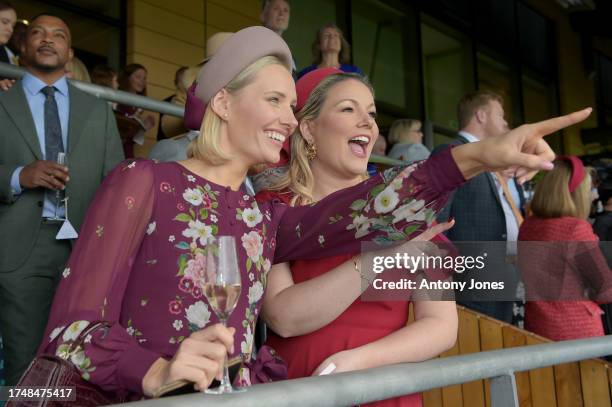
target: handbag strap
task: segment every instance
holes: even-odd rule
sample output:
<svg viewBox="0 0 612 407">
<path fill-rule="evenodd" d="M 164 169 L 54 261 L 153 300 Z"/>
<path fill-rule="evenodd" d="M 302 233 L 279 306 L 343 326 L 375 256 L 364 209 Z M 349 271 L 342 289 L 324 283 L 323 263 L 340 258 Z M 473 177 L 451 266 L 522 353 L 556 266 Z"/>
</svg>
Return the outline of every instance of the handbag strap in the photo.
<svg viewBox="0 0 612 407">
<path fill-rule="evenodd" d="M 109 322 L 105 321 L 94 321 L 93 323 L 89 324 L 87 328 L 83 330 L 75 340 L 70 346 L 68 350 L 68 354 L 74 352 L 78 347 L 82 347 L 84 341 L 87 336 L 92 332 L 102 327 L 107 329 L 111 326 Z"/>
</svg>

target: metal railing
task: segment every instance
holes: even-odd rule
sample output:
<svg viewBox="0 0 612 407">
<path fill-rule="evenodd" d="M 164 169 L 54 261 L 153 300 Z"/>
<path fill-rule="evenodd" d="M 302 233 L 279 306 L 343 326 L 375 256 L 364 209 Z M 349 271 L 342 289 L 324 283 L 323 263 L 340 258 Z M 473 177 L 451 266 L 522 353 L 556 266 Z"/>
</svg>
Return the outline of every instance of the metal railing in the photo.
<svg viewBox="0 0 612 407">
<path fill-rule="evenodd" d="M 535 345 L 435 359 L 419 363 L 406 363 L 359 371 L 284 381 L 253 386 L 243 393 L 220 395 L 193 394 L 129 403 L 139 407 L 175 406 L 179 407 L 222 406 L 259 407 L 264 406 L 340 406 L 360 404 L 478 380 L 490 378 L 490 389 L 491 407 L 519 407 L 514 373 L 539 368 L 612 354 L 612 336 L 601 337 Z"/>
<path fill-rule="evenodd" d="M 163 114 L 171 115 L 179 117 L 183 117 L 184 113 L 184 108 L 177 105 L 130 93 L 76 80 L 69 80 L 70 83 L 79 89 L 93 96 L 121 104 L 133 106 L 147 110 L 159 112 Z M 20 78 L 25 74 L 25 69 L 17 66 L 4 63 L 0 63 L 0 77 Z"/>
<path fill-rule="evenodd" d="M 93 96 L 121 104 L 133 106 L 144 109 L 178 117 L 184 117 L 184 107 L 150 98 L 93 84 L 88 83 L 75 80 L 69 80 L 72 85 L 85 92 Z M 20 78 L 25 74 L 25 69 L 17 66 L 4 63 L 0 63 L 0 77 Z M 372 155 L 369 161 L 378 164 L 391 165 L 389 166 L 403 164 L 400 161 L 376 155 Z"/>
</svg>

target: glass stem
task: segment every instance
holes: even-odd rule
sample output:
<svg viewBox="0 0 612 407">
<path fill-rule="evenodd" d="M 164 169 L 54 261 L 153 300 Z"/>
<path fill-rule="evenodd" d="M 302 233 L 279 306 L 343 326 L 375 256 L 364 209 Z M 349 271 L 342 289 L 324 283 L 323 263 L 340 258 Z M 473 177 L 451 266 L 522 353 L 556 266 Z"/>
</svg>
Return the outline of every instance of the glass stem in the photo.
<svg viewBox="0 0 612 407">
<path fill-rule="evenodd" d="M 58 208 L 60 204 L 60 202 L 61 194 L 59 190 L 56 190 L 56 196 L 54 212 L 54 218 L 57 219 L 58 217 Z"/>
<path fill-rule="evenodd" d="M 228 356 L 227 352 L 225 355 L 224 362 L 223 376 L 219 387 L 225 391 L 231 391 L 232 387 L 229 376 Z M 221 321 L 226 328 L 227 326 L 227 319 L 225 318 Z"/>
</svg>

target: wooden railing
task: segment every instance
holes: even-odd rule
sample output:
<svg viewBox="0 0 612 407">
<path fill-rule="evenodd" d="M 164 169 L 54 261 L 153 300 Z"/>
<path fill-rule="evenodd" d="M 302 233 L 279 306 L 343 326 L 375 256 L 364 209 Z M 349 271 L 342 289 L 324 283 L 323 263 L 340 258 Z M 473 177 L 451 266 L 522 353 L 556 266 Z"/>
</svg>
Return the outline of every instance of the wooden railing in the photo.
<svg viewBox="0 0 612 407">
<path fill-rule="evenodd" d="M 604 359 L 593 359 L 559 365 L 523 372 L 515 372 L 520 407 L 611 407 L 612 368 Z M 452 348 L 440 357 L 552 342 L 547 339 L 457 305 L 459 317 L 459 330 L 457 344 Z M 431 390 L 424 393 L 424 407 L 490 407 L 488 379 Z"/>
</svg>

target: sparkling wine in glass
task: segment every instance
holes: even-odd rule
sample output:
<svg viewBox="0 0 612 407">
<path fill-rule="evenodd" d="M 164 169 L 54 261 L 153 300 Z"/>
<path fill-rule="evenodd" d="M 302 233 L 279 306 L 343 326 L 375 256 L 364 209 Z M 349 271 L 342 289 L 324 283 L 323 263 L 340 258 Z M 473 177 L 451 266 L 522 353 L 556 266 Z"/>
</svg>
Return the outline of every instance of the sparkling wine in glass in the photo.
<svg viewBox="0 0 612 407">
<path fill-rule="evenodd" d="M 236 243 L 234 236 L 221 236 L 208 240 L 207 247 L 205 279 L 204 277 L 203 291 L 211 307 L 223 325 L 227 327 L 227 321 L 234 309 L 239 299 L 241 291 L 241 278 L 237 260 Z M 209 394 L 220 394 L 244 391 L 245 389 L 232 387 L 229 377 L 227 354 L 224 363 L 224 373 L 219 387 L 204 391 Z"/>
<path fill-rule="evenodd" d="M 58 216 L 58 211 L 61 204 L 62 193 L 63 192 L 59 189 L 55 191 L 55 202 L 54 215 L 53 219 L 58 220 L 62 219 Z M 58 152 L 56 159 L 57 164 L 63 165 L 63 166 L 67 165 L 67 161 L 66 154 L 63 152 Z"/>
</svg>

